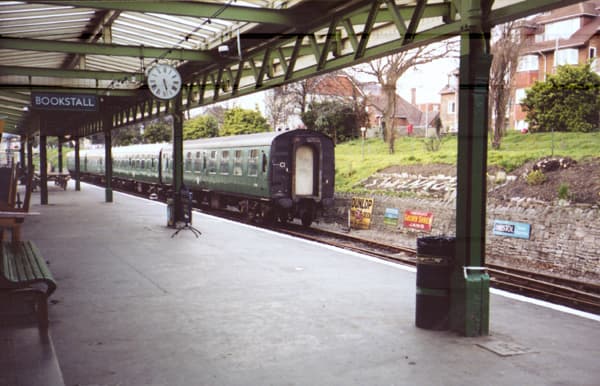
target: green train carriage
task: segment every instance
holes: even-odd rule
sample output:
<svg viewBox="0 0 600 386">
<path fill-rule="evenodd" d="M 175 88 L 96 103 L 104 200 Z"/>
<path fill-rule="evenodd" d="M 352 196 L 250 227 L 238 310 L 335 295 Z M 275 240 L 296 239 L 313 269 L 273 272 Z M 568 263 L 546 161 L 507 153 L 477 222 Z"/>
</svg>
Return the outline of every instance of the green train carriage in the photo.
<svg viewBox="0 0 600 386">
<path fill-rule="evenodd" d="M 193 193 L 196 200 L 214 208 L 234 207 L 252 219 L 261 218 L 268 221 L 279 219 L 283 221 L 299 218 L 306 227 L 317 217 L 320 210 L 333 204 L 334 184 L 334 147 L 331 138 L 317 132 L 306 130 L 284 131 L 183 141 L 183 182 Z M 170 193 L 173 171 L 172 144 L 153 144 L 119 147 L 113 148 L 113 186 L 165 198 Z M 104 174 L 104 148 L 81 151 L 82 165 L 81 170 L 82 178 L 98 183 L 103 182 Z M 74 172 L 73 153 L 69 153 L 67 165 L 70 171 Z"/>
</svg>

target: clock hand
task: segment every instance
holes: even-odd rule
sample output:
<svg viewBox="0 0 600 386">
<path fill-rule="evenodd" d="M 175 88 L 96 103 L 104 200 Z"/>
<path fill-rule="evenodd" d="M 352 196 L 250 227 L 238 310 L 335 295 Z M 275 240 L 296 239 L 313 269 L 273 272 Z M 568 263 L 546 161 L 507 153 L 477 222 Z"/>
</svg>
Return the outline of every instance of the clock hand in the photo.
<svg viewBox="0 0 600 386">
<path fill-rule="evenodd" d="M 168 89 L 168 86 L 166 81 L 167 80 L 163 78 L 163 83 L 165 90 L 166 93 Z"/>
</svg>

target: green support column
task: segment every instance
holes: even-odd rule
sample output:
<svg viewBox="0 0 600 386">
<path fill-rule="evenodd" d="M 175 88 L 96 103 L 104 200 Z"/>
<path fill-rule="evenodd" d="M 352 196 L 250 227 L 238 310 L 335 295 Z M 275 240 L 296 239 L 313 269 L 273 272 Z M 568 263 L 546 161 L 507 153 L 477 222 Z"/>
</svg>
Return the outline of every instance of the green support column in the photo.
<svg viewBox="0 0 600 386">
<path fill-rule="evenodd" d="M 175 212 L 175 222 L 183 220 L 182 218 L 181 204 L 180 196 L 179 192 L 183 184 L 183 115 L 181 97 L 181 93 L 172 100 L 173 136 L 173 181 Z"/>
<path fill-rule="evenodd" d="M 61 136 L 57 137 L 58 147 L 58 173 L 62 173 L 63 169 L 63 158 L 62 160 L 63 140 Z"/>
<path fill-rule="evenodd" d="M 80 140 L 79 136 L 74 137 L 75 143 L 75 188 L 76 192 L 81 190 L 80 177 Z"/>
<path fill-rule="evenodd" d="M 19 158 L 20 166 L 23 171 L 28 170 L 26 169 L 29 165 L 26 162 L 25 155 L 26 137 L 22 136 L 21 135 L 20 142 L 20 148 L 19 152 L 20 152 Z"/>
<path fill-rule="evenodd" d="M 112 179 L 112 137 L 111 139 L 112 120 L 108 126 L 105 120 L 105 132 L 104 130 L 105 138 L 105 184 L 105 202 L 113 202 Z"/>
<path fill-rule="evenodd" d="M 32 136 L 28 136 L 26 141 L 27 151 L 27 164 L 28 170 L 34 171 L 33 158 L 33 138 Z"/>
<path fill-rule="evenodd" d="M 488 122 L 488 91 L 491 56 L 489 52 L 490 29 L 484 25 L 492 3 L 486 1 L 464 0 L 462 7 L 467 10 L 464 31 L 461 35 L 461 46 L 459 88 L 459 114 L 456 225 L 456 259 L 452 275 L 450 320 L 452 330 L 466 336 L 488 335 L 489 306 L 489 278 L 487 290 L 484 282 L 486 275 L 476 268 L 485 265 L 486 199 L 487 140 Z M 463 267 L 475 267 L 466 271 Z"/>
<path fill-rule="evenodd" d="M 47 140 L 46 135 L 40 134 L 39 140 L 40 162 L 40 205 L 46 205 L 48 204 L 47 169 L 47 150 L 46 146 L 47 144 Z"/>
</svg>

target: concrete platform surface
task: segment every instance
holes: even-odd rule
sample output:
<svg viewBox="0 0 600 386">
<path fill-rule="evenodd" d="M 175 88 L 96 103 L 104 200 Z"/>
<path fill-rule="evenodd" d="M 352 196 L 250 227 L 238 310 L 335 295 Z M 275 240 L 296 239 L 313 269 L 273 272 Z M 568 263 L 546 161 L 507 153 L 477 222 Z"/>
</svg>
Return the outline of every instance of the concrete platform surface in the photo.
<svg viewBox="0 0 600 386">
<path fill-rule="evenodd" d="M 600 385 L 600 321 L 492 294 L 489 337 L 464 338 L 450 332 L 436 332 L 415 328 L 415 272 L 351 253 L 322 246 L 200 214 L 194 214 L 194 226 L 203 233 L 198 239 L 187 230 L 172 238 L 173 230 L 166 227 L 166 206 L 115 193 L 113 203 L 104 203 L 104 190 L 82 183 L 82 192 L 73 191 L 72 181 L 68 191 L 50 189 L 50 205 L 39 206 L 39 196 L 34 194 L 32 209 L 42 214 L 26 220 L 25 237 L 34 240 L 47 259 L 59 285 L 50 308 L 50 328 L 66 385 L 501 385 Z"/>
</svg>

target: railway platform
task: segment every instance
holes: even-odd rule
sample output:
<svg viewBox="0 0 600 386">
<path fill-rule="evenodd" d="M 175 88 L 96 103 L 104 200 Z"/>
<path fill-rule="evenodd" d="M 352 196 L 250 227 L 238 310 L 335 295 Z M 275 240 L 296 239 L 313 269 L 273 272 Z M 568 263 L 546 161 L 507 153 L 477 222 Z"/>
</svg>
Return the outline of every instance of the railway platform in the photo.
<svg viewBox="0 0 600 386">
<path fill-rule="evenodd" d="M 600 378 L 600 317 L 573 314 L 507 297 L 493 290 L 490 301 L 490 336 L 465 339 L 454 333 L 424 330 L 415 327 L 415 271 L 346 251 L 323 246 L 194 212 L 193 226 L 203 233 L 199 238 L 185 230 L 173 237 L 174 230 L 166 227 L 167 217 L 165 205 L 115 193 L 114 203 L 104 203 L 104 190 L 82 183 L 82 192 L 50 190 L 50 205 L 40 206 L 34 193 L 32 209 L 42 214 L 26 221 L 23 237 L 34 241 L 50 265 L 58 286 L 49 309 L 50 334 L 66 385 L 476 385 L 597 385 Z"/>
</svg>

